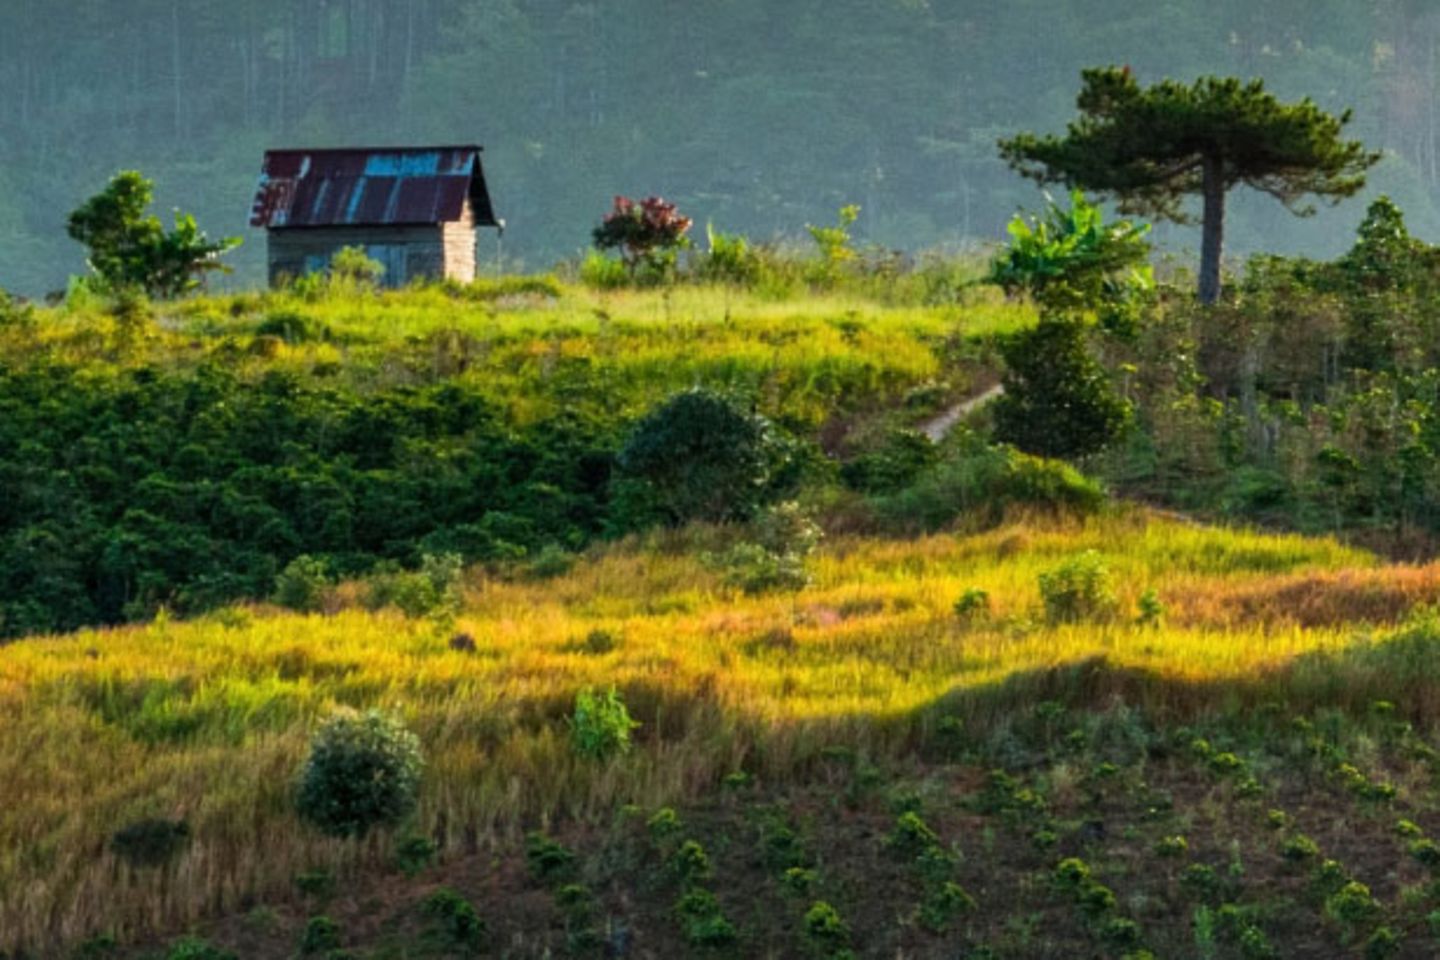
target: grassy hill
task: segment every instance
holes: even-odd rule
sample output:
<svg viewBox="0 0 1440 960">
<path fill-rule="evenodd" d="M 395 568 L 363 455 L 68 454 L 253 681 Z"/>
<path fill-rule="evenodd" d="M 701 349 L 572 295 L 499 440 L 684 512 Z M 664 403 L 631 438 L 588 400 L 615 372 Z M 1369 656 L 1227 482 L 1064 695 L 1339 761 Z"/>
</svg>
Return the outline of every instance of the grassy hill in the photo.
<svg viewBox="0 0 1440 960">
<path fill-rule="evenodd" d="M 981 298 L 959 307 L 865 294 L 783 298 L 706 289 L 601 294 L 533 279 L 373 296 L 340 290 L 203 299 L 151 311 L 84 302 L 12 317 L 0 329 L 8 465 L 6 632 L 24 635 L 0 650 L 0 957 L 246 957 L 1240 957 L 1433 956 L 1440 922 L 1435 678 L 1437 565 L 1397 565 L 1333 539 L 1210 526 L 1091 495 L 1097 488 L 1068 469 L 994 448 L 964 429 L 888 489 L 852 463 L 893 465 L 888 438 L 995 382 L 992 337 L 1031 322 L 1027 309 Z M 742 395 L 809 454 L 795 495 L 828 531 L 800 584 L 756 590 L 729 559 L 755 535 L 745 523 L 624 530 L 607 480 L 625 431 L 666 396 L 698 384 Z M 417 735 L 426 763 L 417 810 L 402 825 L 345 841 L 326 837 L 296 816 L 294 790 L 316 726 L 341 707 L 385 709 Z M 596 758 L 575 747 L 577 695 L 614 689 L 636 722 L 631 749 Z M 330 574 L 305 613 L 264 602 L 298 555 L 324 559 Z M 443 603 L 415 601 L 442 546 L 464 559 Z M 115 836 L 145 821 L 173 826 L 150 857 Z"/>
</svg>

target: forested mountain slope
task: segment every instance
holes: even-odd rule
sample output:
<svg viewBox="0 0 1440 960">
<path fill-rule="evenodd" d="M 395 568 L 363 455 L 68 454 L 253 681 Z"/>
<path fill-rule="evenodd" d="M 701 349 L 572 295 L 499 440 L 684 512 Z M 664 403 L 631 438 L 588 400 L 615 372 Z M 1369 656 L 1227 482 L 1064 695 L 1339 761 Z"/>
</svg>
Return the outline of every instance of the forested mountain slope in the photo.
<svg viewBox="0 0 1440 960">
<path fill-rule="evenodd" d="M 842 202 L 862 204 L 861 238 L 912 251 L 943 242 L 998 237 L 1015 206 L 1037 198 L 997 160 L 994 140 L 1018 127 L 1055 130 L 1070 113 L 1078 69 L 1099 62 L 1130 63 L 1141 75 L 1260 74 L 1284 98 L 1312 95 L 1327 109 L 1356 108 L 1355 135 L 1394 154 L 1371 180 L 1402 203 L 1422 237 L 1439 233 L 1436 46 L 1440 12 L 1421 0 L 1218 2 L 925 2 L 921 0 L 742 0 L 683 6 L 656 0 L 606 4 L 556 0 L 137 0 L 133 2 L 12 0 L 0 11 L 0 286 L 35 296 L 83 269 L 82 251 L 64 237 L 63 217 L 119 167 L 139 167 L 160 182 L 162 206 L 182 205 L 217 235 L 242 233 L 262 148 L 279 145 L 478 141 L 487 144 L 495 200 L 510 223 L 504 253 L 538 267 L 575 252 L 612 193 L 665 192 L 699 219 L 761 238 L 827 219 Z M 1237 204 L 1232 223 L 1236 252 L 1262 247 L 1333 254 L 1353 226 L 1356 207 L 1315 221 L 1297 221 L 1264 200 Z M 260 279 L 264 239 L 254 233 L 239 258 L 241 284 Z"/>
</svg>

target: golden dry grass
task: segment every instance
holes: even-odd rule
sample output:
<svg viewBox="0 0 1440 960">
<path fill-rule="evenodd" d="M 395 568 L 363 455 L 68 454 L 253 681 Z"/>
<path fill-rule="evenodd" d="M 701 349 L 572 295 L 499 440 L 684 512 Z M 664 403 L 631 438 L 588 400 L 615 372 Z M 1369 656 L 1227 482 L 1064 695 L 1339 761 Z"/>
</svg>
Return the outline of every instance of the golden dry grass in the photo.
<svg viewBox="0 0 1440 960">
<path fill-rule="evenodd" d="M 429 767 L 419 817 L 451 856 L 481 849 L 521 828 L 553 820 L 606 818 L 623 802 L 655 805 L 693 798 L 739 767 L 779 780 L 837 742 L 878 757 L 915 747 L 937 705 L 982 723 L 998 689 L 1039 690 L 1057 670 L 1102 659 L 1118 675 L 1132 669 L 1180 686 L 1244 683 L 1306 655 L 1344 649 L 1372 608 L 1391 618 L 1397 604 L 1361 605 L 1359 617 L 1326 616 L 1315 626 L 1289 615 L 1291 592 L 1309 583 L 1363 583 L 1422 600 L 1429 573 L 1379 567 L 1371 556 L 1330 541 L 1201 528 L 1124 512 L 1083 523 L 1016 523 L 984 535 L 897 541 L 837 538 L 814 561 L 815 583 L 799 595 L 742 596 L 725 589 L 684 535 L 597 550 L 567 576 L 539 583 L 471 577 L 459 626 L 477 640 L 475 653 L 455 652 L 433 626 L 392 612 L 297 616 L 266 608 L 230 610 L 204 620 L 27 640 L 0 651 L 0 852 L 0 949 L 75 939 L 103 929 L 122 934 L 182 928 L 207 913 L 289 893 L 296 873 L 322 865 L 342 871 L 385 856 L 383 838 L 356 845 L 321 839 L 294 819 L 288 798 L 314 722 L 337 705 L 381 706 L 401 714 L 424 741 Z M 1071 554 L 1099 549 L 1114 573 L 1121 614 L 1111 622 L 1049 626 L 1040 615 L 1036 576 Z M 641 723 L 639 750 L 608 765 L 583 762 L 570 751 L 564 721 L 578 689 L 618 685 Z M 196 833 L 191 848 L 170 874 L 132 873 L 107 852 L 108 835 L 129 821 L 151 815 L 185 816 Z M 1174 612 L 1170 625 L 1158 629 L 1132 622 L 1137 597 L 1152 586 Z M 952 604 L 969 587 L 989 591 L 993 609 L 976 622 L 956 618 Z M 611 652 L 591 654 L 582 641 L 596 629 L 616 638 Z M 1244 619 L 1214 614 L 1244 597 Z M 1287 615 L 1264 615 L 1267 601 L 1285 607 Z"/>
</svg>

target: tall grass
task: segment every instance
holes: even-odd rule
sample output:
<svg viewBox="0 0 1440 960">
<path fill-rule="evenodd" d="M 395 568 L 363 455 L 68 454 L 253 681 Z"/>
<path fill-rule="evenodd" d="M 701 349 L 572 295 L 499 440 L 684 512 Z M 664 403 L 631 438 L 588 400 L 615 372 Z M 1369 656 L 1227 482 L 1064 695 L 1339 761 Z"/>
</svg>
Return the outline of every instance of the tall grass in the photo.
<svg viewBox="0 0 1440 960">
<path fill-rule="evenodd" d="M 396 710 L 421 737 L 429 760 L 418 825 L 438 838 L 446 856 L 506 843 L 518 830 L 555 819 L 602 820 L 627 801 L 653 806 L 686 800 L 711 789 L 727 773 L 740 769 L 777 780 L 804 768 L 828 745 L 842 744 L 873 757 L 921 748 L 938 710 L 975 723 L 1067 684 L 1120 683 L 1129 674 L 1153 678 L 1142 693 L 1155 709 L 1193 707 L 1185 690 L 1279 676 L 1297 660 L 1339 656 L 1367 626 L 1342 622 L 1308 629 L 1277 615 L 1247 624 L 1207 619 L 1205 599 L 1298 577 L 1352 570 L 1383 577 L 1370 556 L 1330 541 L 1186 526 L 1127 513 L 1069 525 L 1019 522 L 977 537 L 935 536 L 912 541 L 837 538 L 816 559 L 814 586 L 798 594 L 749 597 L 730 592 L 695 555 L 702 532 L 659 536 L 597 550 L 569 574 L 548 581 L 469 580 L 459 627 L 476 640 L 474 653 L 450 649 L 447 636 L 425 621 L 347 608 L 332 617 L 287 615 L 267 608 L 233 609 L 196 622 L 30 639 L 0 650 L 0 950 L 73 940 L 103 929 L 119 935 L 178 929 L 209 912 L 286 896 L 297 873 L 319 866 L 343 872 L 388 856 L 381 834 L 362 843 L 333 842 L 306 829 L 294 817 L 289 799 L 310 731 L 336 704 Z M 1038 574 L 1079 550 L 1096 549 L 1112 571 L 1122 614 L 1110 622 L 1047 626 L 1039 614 Z M 618 687 L 640 726 L 635 751 L 600 764 L 574 755 L 564 722 L 578 690 Z M 174 868 L 136 871 L 114 860 L 106 842 L 112 832 L 142 816 L 186 817 L 195 840 Z M 1188 614 L 1162 629 L 1131 622 L 1139 594 L 1155 586 L 1168 606 L 1199 597 Z M 993 601 L 988 615 L 956 618 L 953 603 L 968 588 L 987 590 Z M 609 652 L 594 653 L 584 638 L 603 629 L 615 639 Z M 1094 680 L 1096 663 L 1120 679 Z"/>
<path fill-rule="evenodd" d="M 213 363 L 253 378 L 276 372 L 375 389 L 460 377 L 482 385 L 520 424 L 566 411 L 598 409 L 609 415 L 641 411 L 675 390 L 703 383 L 757 397 L 766 413 L 811 426 L 836 413 L 893 406 L 922 386 L 939 398 L 962 395 L 969 387 L 959 363 L 987 337 L 1032 322 L 1030 309 L 983 297 L 963 305 L 893 306 L 851 292 L 776 300 L 723 287 L 682 286 L 657 290 L 598 292 L 554 283 L 503 283 L 519 292 L 479 297 L 473 289 L 436 286 L 389 292 L 337 291 L 310 297 L 286 291 L 198 299 L 155 307 L 148 322 L 118 321 L 93 299 L 38 312 L 35 324 L 0 330 L 0 358 L 27 364 L 37 359 L 100 368 L 94 375 L 111 376 L 130 367 L 155 366 L 183 370 Z"/>
</svg>

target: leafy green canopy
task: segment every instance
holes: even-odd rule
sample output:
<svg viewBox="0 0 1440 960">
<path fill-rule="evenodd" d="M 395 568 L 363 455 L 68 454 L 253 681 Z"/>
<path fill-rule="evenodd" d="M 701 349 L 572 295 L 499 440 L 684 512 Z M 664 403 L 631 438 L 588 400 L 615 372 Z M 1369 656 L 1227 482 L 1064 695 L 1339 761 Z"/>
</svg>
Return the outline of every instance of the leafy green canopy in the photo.
<svg viewBox="0 0 1440 960">
<path fill-rule="evenodd" d="M 174 297 L 198 287 L 205 272 L 228 270 L 218 258 L 241 244 L 239 237 L 210 241 L 191 215 L 176 211 L 174 230 L 167 232 L 157 217 L 145 214 L 153 199 L 153 183 L 134 170 L 117 173 L 105 190 L 89 199 L 68 217 L 68 235 L 90 249 L 89 264 L 106 286 L 116 290 L 139 289 L 154 297 Z"/>
<path fill-rule="evenodd" d="M 1130 406 L 1113 391 L 1106 371 L 1088 350 L 1083 322 L 1066 318 L 1046 318 L 1032 328 L 1005 338 L 1000 345 L 1005 364 L 1004 393 L 993 404 L 996 438 L 1029 453 L 1047 457 L 1067 458 L 1086 456 L 1102 450 L 1121 434 L 1131 417 Z"/>
<path fill-rule="evenodd" d="M 1341 139 L 1351 112 L 1336 116 L 1323 111 L 1309 98 L 1287 105 L 1265 90 L 1263 81 L 1205 76 L 1189 85 L 1168 79 L 1142 89 L 1129 68 L 1111 67 L 1086 69 L 1077 103 L 1081 116 L 1068 124 L 1065 136 L 1022 133 L 999 143 L 1002 156 L 1014 169 L 1041 183 L 1056 182 L 1114 195 L 1125 210 L 1182 222 L 1194 222 L 1182 203 L 1191 194 L 1204 193 L 1207 199 L 1204 221 L 1208 233 L 1202 275 L 1218 277 L 1223 198 L 1232 187 L 1243 184 L 1275 197 L 1299 216 L 1315 212 L 1301 201 L 1311 195 L 1337 200 L 1354 194 L 1365 185 L 1365 171 L 1380 158 L 1358 141 Z"/>
<path fill-rule="evenodd" d="M 1147 240 L 1150 225 L 1121 221 L 1105 224 L 1101 208 L 1088 202 L 1081 191 L 1074 190 L 1068 210 L 1051 201 L 1045 219 L 1017 215 L 1008 226 L 1011 242 L 992 264 L 988 280 L 1012 295 L 1023 292 L 1031 297 L 1046 315 L 1059 315 L 1096 310 L 1106 328 L 1132 329 L 1144 297 L 1154 288 L 1153 270 L 1147 262 L 1151 249 Z"/>
</svg>

